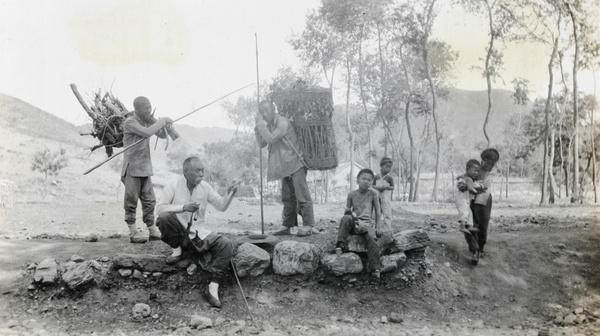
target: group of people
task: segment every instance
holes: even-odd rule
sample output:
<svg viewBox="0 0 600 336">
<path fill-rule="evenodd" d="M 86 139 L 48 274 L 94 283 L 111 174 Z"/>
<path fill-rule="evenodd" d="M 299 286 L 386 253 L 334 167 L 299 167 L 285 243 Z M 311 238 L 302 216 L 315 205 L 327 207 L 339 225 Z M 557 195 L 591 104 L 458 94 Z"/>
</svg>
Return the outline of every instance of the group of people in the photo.
<svg viewBox="0 0 600 336">
<path fill-rule="evenodd" d="M 151 180 L 153 174 L 149 143 L 149 136 L 156 135 L 164 139 L 173 122 L 170 118 L 149 119 L 153 107 L 147 97 L 139 97 L 134 100 L 134 113 L 126 119 L 123 125 L 125 151 L 120 179 L 125 186 L 124 207 L 130 242 L 136 244 L 145 243 L 149 240 L 161 240 L 172 248 L 171 255 L 166 258 L 166 263 L 175 264 L 187 253 L 198 258 L 209 253 L 211 259 L 205 268 L 211 276 L 210 282 L 203 292 L 213 307 L 221 307 L 219 296 L 219 286 L 228 275 L 233 254 L 233 244 L 226 236 L 206 230 L 205 214 L 208 203 L 220 211 L 226 211 L 238 189 L 236 183 L 229 186 L 225 196 L 219 195 L 213 187 L 204 180 L 204 167 L 201 160 L 195 156 L 187 157 L 183 163 L 183 175 L 167 184 L 157 202 Z M 255 135 L 259 146 L 268 148 L 267 181 L 281 180 L 282 226 L 274 235 L 290 235 L 293 227 L 298 226 L 298 214 L 302 219 L 302 228 L 298 230 L 298 236 L 308 236 L 314 233 L 315 220 L 312 200 L 306 179 L 307 170 L 300 144 L 290 120 L 276 113 L 274 104 L 269 100 L 259 102 L 259 112 L 256 117 Z M 335 251 L 339 255 L 346 251 L 349 235 L 361 235 L 365 237 L 368 253 L 368 270 L 378 278 L 381 266 L 380 249 L 376 240 L 386 231 L 391 231 L 392 212 L 390 202 L 394 183 L 390 173 L 393 162 L 385 156 L 380 163 L 380 173 L 376 174 L 370 169 L 361 169 L 357 176 L 358 188 L 348 193 L 344 215 L 340 221 Z M 477 166 L 477 173 L 468 173 L 458 184 L 460 190 L 476 196 L 466 195 L 472 214 L 472 225 L 466 215 L 463 230 L 471 251 L 479 257 L 483 252 L 491 207 L 491 196 L 487 192 L 486 175 L 497 160 L 497 152 L 486 150 L 482 155 L 482 163 L 476 166 L 473 161 L 467 169 Z M 148 229 L 148 236 L 142 234 L 136 225 L 136 212 L 139 199 L 142 207 L 142 218 Z"/>
</svg>

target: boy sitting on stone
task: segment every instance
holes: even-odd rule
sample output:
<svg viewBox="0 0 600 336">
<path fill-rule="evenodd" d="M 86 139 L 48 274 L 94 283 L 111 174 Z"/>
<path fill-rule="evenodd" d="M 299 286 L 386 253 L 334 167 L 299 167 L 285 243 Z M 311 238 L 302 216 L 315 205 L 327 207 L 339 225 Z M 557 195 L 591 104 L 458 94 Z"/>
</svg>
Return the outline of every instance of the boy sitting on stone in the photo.
<svg viewBox="0 0 600 336">
<path fill-rule="evenodd" d="M 459 231 L 466 233 L 475 232 L 478 230 L 473 225 L 473 219 L 470 207 L 471 202 L 477 193 L 473 183 L 478 178 L 480 166 L 479 161 L 472 159 L 466 163 L 466 173 L 457 177 L 458 183 L 463 182 L 467 185 L 466 190 L 462 192 L 459 191 L 455 201 L 459 216 L 458 220 L 459 224 Z"/>
<path fill-rule="evenodd" d="M 380 225 L 381 216 L 378 192 L 371 188 L 374 178 L 374 173 L 369 169 L 363 169 L 358 172 L 357 179 L 358 189 L 350 192 L 347 197 L 347 201 L 344 215 L 340 222 L 336 247 L 336 254 L 340 255 L 343 251 L 347 251 L 347 242 L 349 234 L 358 235 L 363 235 L 365 238 L 368 257 L 368 262 L 367 269 L 374 277 L 379 278 L 381 265 L 380 248 L 375 241 L 375 237 L 381 236 Z"/>
</svg>

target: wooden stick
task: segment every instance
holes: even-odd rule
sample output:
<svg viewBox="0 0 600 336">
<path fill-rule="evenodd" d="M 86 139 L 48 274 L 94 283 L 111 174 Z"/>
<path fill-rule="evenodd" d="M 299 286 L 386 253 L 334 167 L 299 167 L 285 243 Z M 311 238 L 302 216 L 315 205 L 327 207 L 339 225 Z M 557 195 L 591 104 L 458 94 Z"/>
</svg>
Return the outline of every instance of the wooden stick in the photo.
<svg viewBox="0 0 600 336">
<path fill-rule="evenodd" d="M 126 147 L 121 151 L 114 154 L 110 157 L 83 173 L 83 175 L 86 175 L 97 168 L 119 155 L 123 153 L 130 148 L 138 144 L 146 138 L 143 138 Z M 244 89 L 254 84 L 252 83 L 241 88 L 231 92 L 205 105 L 196 109 L 177 119 L 172 122 L 178 121 L 192 114 L 193 113 L 198 111 L 226 97 Z"/>
<path fill-rule="evenodd" d="M 93 114 L 91 110 L 87 105 L 81 96 L 75 84 L 71 83 L 70 86 L 74 94 L 84 109 L 90 117 L 94 118 Z"/>
<path fill-rule="evenodd" d="M 260 187 L 260 203 L 261 225 L 261 232 L 264 236 L 264 220 L 263 199 L 263 178 L 262 169 L 263 165 L 262 158 L 262 149 L 259 143 L 259 165 Z M 260 113 L 260 94 L 259 71 L 259 67 L 258 48 L 257 35 L 255 32 L 255 38 L 256 60 L 256 66 L 257 88 L 257 113 Z"/>
</svg>

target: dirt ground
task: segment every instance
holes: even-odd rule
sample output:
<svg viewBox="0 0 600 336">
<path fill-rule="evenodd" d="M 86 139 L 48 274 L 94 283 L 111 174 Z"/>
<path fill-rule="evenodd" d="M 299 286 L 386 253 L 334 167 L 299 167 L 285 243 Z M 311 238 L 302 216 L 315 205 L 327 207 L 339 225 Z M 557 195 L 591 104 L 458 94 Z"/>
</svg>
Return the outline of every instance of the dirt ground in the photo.
<svg viewBox="0 0 600 336">
<path fill-rule="evenodd" d="M 600 238 L 599 207 L 590 205 L 563 205 L 545 206 L 503 203 L 494 204 L 486 257 L 475 267 L 468 263 L 466 243 L 454 224 L 455 210 L 451 203 L 394 203 L 394 231 L 421 228 L 429 233 L 433 243 L 426 249 L 424 259 L 410 257 L 403 272 L 383 275 L 381 281 L 374 281 L 365 274 L 338 277 L 320 272 L 311 276 L 278 276 L 269 271 L 261 277 L 240 279 L 250 311 L 234 278 L 222 287 L 223 309 L 211 309 L 201 294 L 206 279 L 202 273 L 190 276 L 185 273 L 136 280 L 112 274 L 106 283 L 81 293 L 73 293 L 61 288 L 32 286 L 33 273 L 29 266 L 49 257 L 63 263 L 75 255 L 94 260 L 122 253 L 168 254 L 171 249 L 160 241 L 136 246 L 128 243 L 120 202 L 84 202 L 15 203 L 13 208 L 0 209 L 0 289 L 0 335 L 166 335 L 170 334 L 185 335 L 257 334 L 266 335 L 536 335 L 547 330 L 550 335 L 600 335 Z M 212 229 L 235 238 L 240 235 L 261 232 L 260 207 L 255 200 L 235 200 L 227 212 L 221 213 L 213 210 L 207 215 Z M 343 204 L 316 204 L 315 211 L 321 233 L 310 237 L 290 238 L 314 243 L 325 249 L 333 246 L 338 221 L 342 213 Z M 265 232 L 273 231 L 280 224 L 281 205 L 274 203 L 264 205 Z M 218 325 L 206 330 L 185 329 L 192 315 L 208 316 Z M 148 304 L 152 310 L 152 317 L 141 319 L 133 317 L 131 311 L 136 302 Z M 563 325 L 555 320 L 574 314 L 586 317 L 573 325 Z M 392 315 L 401 319 L 401 323 L 389 321 Z M 93 234 L 99 239 L 95 242 L 86 242 Z"/>
</svg>

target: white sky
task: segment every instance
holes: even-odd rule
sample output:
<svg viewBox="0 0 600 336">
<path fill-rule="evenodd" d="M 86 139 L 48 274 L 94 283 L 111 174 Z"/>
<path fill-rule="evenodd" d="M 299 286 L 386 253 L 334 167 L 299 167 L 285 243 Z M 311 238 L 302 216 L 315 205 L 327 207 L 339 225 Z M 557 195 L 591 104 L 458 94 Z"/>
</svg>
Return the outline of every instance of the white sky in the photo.
<svg viewBox="0 0 600 336">
<path fill-rule="evenodd" d="M 271 79 L 281 65 L 297 66 L 299 62 L 287 41 L 290 36 L 303 30 L 305 17 L 309 9 L 320 6 L 320 0 L 206 0 L 202 1 L 166 0 L 52 0 L 0 0 L 0 92 L 14 96 L 77 125 L 90 121 L 68 86 L 73 82 L 87 101 L 93 90 L 111 91 L 131 109 L 133 99 L 140 95 L 148 96 L 156 110 L 156 116 L 168 116 L 174 119 L 230 92 L 256 81 L 255 32 L 258 37 L 260 79 Z M 486 90 L 486 84 L 479 71 L 470 71 L 471 66 L 482 63 L 477 59 L 483 56 L 488 31 L 475 20 L 456 9 L 441 12 L 436 22 L 434 36 L 451 44 L 460 54 L 456 87 L 471 90 Z M 536 95 L 545 95 L 547 75 L 545 51 L 538 46 L 513 46 L 505 51 L 504 85 L 497 83 L 493 87 L 511 89 L 511 80 L 515 77 L 529 78 Z M 180 121 L 196 127 L 218 126 L 233 127 L 218 103 Z M 589 92 L 592 86 L 591 75 L 582 73 L 580 87 Z M 257 91 L 253 85 L 240 93 L 248 95 Z"/>
</svg>

